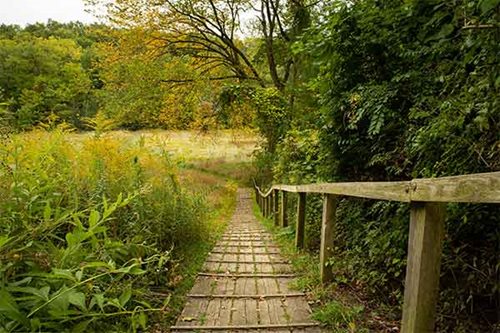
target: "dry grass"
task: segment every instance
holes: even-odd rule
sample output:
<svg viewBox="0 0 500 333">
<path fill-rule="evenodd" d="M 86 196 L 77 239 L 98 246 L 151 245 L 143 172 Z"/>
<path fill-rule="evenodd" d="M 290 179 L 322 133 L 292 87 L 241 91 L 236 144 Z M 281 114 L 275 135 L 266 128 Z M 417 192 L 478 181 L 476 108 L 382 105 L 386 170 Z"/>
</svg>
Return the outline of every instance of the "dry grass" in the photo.
<svg viewBox="0 0 500 333">
<path fill-rule="evenodd" d="M 212 160 L 216 159 L 231 162 L 250 162 L 253 153 L 258 145 L 260 139 L 254 132 L 241 130 L 222 130 L 210 132 L 183 131 L 149 130 L 147 131 L 114 131 L 105 133 L 103 136 L 124 141 L 131 145 L 137 145 L 157 151 L 165 150 L 175 158 L 189 161 Z M 76 143 L 81 142 L 86 138 L 94 134 L 90 132 L 88 133 L 71 134 L 72 138 Z"/>
</svg>

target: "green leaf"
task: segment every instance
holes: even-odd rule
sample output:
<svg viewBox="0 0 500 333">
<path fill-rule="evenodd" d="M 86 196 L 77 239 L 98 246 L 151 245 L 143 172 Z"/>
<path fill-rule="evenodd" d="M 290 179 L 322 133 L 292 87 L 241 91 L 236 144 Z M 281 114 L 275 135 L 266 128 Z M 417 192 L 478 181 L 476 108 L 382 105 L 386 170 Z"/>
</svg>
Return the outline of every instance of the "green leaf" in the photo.
<svg viewBox="0 0 500 333">
<path fill-rule="evenodd" d="M 100 215 L 98 211 L 94 210 L 92 210 L 89 217 L 89 224 L 90 228 L 92 228 L 96 226 L 99 222 L 100 218 Z"/>
<path fill-rule="evenodd" d="M 142 275 L 146 273 L 146 270 L 144 270 L 136 266 L 130 269 L 129 273 L 133 275 Z"/>
<path fill-rule="evenodd" d="M 94 301 L 95 299 L 95 303 L 100 307 L 101 311 L 104 311 L 104 303 L 105 299 L 104 294 L 95 294 L 92 299 Z"/>
<path fill-rule="evenodd" d="M 500 2 L 500 0 L 482 0 L 480 3 L 480 7 L 481 11 L 483 14 L 488 12 L 491 10 L 492 10 L 498 6 L 499 6 Z"/>
<path fill-rule="evenodd" d="M 0 236 L 0 248 L 4 246 L 6 244 L 12 239 L 5 235 L 4 236 Z"/>
<path fill-rule="evenodd" d="M 50 311 L 56 312 L 59 313 L 66 313 L 68 309 L 69 305 L 68 294 L 66 293 L 68 289 L 65 285 L 51 295 L 51 300 L 49 304 L 48 304 Z"/>
<path fill-rule="evenodd" d="M 47 202 L 46 206 L 45 206 L 43 214 L 44 218 L 45 221 L 49 221 L 51 217 L 52 213 L 52 211 L 49 203 Z"/>
<path fill-rule="evenodd" d="M 454 24 L 450 23 L 451 24 L 446 24 L 442 26 L 441 30 L 437 33 L 428 38 L 427 41 L 431 41 L 443 39 L 447 37 L 453 32 L 455 28 Z"/>
<path fill-rule="evenodd" d="M 145 312 L 140 312 L 137 317 L 138 317 L 137 319 L 139 324 L 142 328 L 142 329 L 146 330 L 147 322 L 147 314 L 146 316 Z"/>
<path fill-rule="evenodd" d="M 70 281 L 75 281 L 75 278 L 70 270 L 64 269 L 53 268 L 51 276 L 57 278 L 72 280 Z"/>
<path fill-rule="evenodd" d="M 25 287 L 10 287 L 9 290 L 11 291 L 30 294 L 38 297 L 45 301 L 48 301 L 49 297 L 50 287 L 46 286 L 41 288 Z"/>
<path fill-rule="evenodd" d="M 132 290 L 129 288 L 128 288 L 120 295 L 119 300 L 120 305 L 123 307 L 127 304 L 130 299 L 132 295 Z"/>
<path fill-rule="evenodd" d="M 5 290 L 0 290 L 0 313 L 6 317 L 16 322 L 21 324 L 25 327 L 30 327 L 30 323 L 28 319 L 21 313 L 15 300 L 10 293 Z"/>
<path fill-rule="evenodd" d="M 85 311 L 87 310 L 85 300 L 85 294 L 82 292 L 77 292 L 73 290 L 68 292 L 68 299 L 69 303 L 76 306 L 82 310 Z"/>
<path fill-rule="evenodd" d="M 122 308 L 122 307 L 118 299 L 114 298 L 115 299 L 111 299 L 105 304 L 108 305 L 113 306 L 121 310 Z"/>
<path fill-rule="evenodd" d="M 91 268 L 102 268 L 113 269 L 113 267 L 107 263 L 103 262 L 91 262 L 89 263 L 88 263 L 83 266 L 82 265 L 82 269 Z"/>
<path fill-rule="evenodd" d="M 87 328 L 89 324 L 94 320 L 92 319 L 84 321 L 83 321 L 74 326 L 71 330 L 72 333 L 82 333 L 87 331 Z"/>
</svg>

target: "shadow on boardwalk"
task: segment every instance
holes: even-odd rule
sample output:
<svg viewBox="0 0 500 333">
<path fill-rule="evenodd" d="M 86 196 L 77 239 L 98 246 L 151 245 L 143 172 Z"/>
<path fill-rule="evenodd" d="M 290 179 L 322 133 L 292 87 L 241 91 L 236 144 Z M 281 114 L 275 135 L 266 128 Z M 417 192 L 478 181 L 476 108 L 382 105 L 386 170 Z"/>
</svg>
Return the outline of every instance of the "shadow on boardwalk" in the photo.
<svg viewBox="0 0 500 333">
<path fill-rule="evenodd" d="M 305 294 L 291 291 L 287 285 L 294 277 L 291 265 L 282 257 L 270 234 L 259 224 L 252 211 L 252 200 L 249 189 L 239 189 L 238 194 L 238 202 L 235 213 L 226 231 L 210 254 L 191 291 L 184 309 L 175 326 L 170 329 L 174 332 L 321 332 L 319 325 L 310 319 L 311 311 L 306 299 Z"/>
</svg>

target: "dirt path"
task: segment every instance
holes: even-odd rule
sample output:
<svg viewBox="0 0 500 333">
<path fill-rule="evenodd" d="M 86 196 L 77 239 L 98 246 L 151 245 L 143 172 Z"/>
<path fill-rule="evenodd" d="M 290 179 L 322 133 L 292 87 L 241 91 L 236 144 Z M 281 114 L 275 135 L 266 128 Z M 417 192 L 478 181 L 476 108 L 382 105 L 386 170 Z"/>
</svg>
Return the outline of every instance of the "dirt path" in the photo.
<svg viewBox="0 0 500 333">
<path fill-rule="evenodd" d="M 310 319 L 310 308 L 304 294 L 289 289 L 288 284 L 294 276 L 291 265 L 285 261 L 271 236 L 257 220 L 252 212 L 252 198 L 249 190 L 239 189 L 238 194 L 238 202 L 235 213 L 226 231 L 210 254 L 191 291 L 184 309 L 175 326 L 171 327 L 172 332 L 309 332 L 322 332 L 317 324 Z"/>
</svg>

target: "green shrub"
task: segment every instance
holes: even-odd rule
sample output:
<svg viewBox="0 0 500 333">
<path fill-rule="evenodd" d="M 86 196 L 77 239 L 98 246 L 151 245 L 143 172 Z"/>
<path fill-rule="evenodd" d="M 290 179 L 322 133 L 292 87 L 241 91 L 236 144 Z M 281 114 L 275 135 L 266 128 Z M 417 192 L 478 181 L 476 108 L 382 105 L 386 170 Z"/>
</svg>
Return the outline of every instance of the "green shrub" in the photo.
<svg viewBox="0 0 500 333">
<path fill-rule="evenodd" d="M 167 283 L 177 246 L 187 238 L 195 241 L 207 234 L 202 223 L 205 214 L 203 197 L 189 193 L 179 187 L 175 166 L 165 153 L 155 153 L 139 145 L 128 146 L 118 140 L 106 137 L 71 140 L 68 134 L 58 129 L 51 132 L 37 131 L 9 137 L 0 143 L 0 212 L 0 331 L 72 331 L 76 332 L 133 331 L 146 329 L 148 317 L 154 313 L 161 313 L 164 302 L 151 294 L 150 287 Z"/>
<path fill-rule="evenodd" d="M 268 157 L 276 182 L 302 183 L 328 181 L 384 181 L 498 171 L 500 167 L 500 114 L 499 110 L 500 68 L 498 64 L 498 1 L 381 1 L 367 0 L 347 3 L 336 1 L 325 3 L 312 26 L 294 46 L 295 53 L 311 60 L 310 77 L 306 85 L 321 106 L 306 117 L 296 115 L 283 127 L 285 131 L 278 142 L 275 157 Z M 438 331 L 489 331 L 498 321 L 499 298 L 498 293 L 498 265 L 499 223 L 498 205 L 448 205 L 438 309 Z M 369 295 L 372 301 L 390 305 L 397 317 L 402 301 L 409 219 L 408 205 L 364 200 L 344 199 L 339 206 L 339 228 L 335 242 L 337 252 L 331 263 L 337 282 L 349 284 Z M 308 210 L 308 227 L 313 235 L 318 232 L 321 215 L 320 205 L 314 202 Z M 484 29 L 470 28 L 481 23 Z"/>
</svg>

